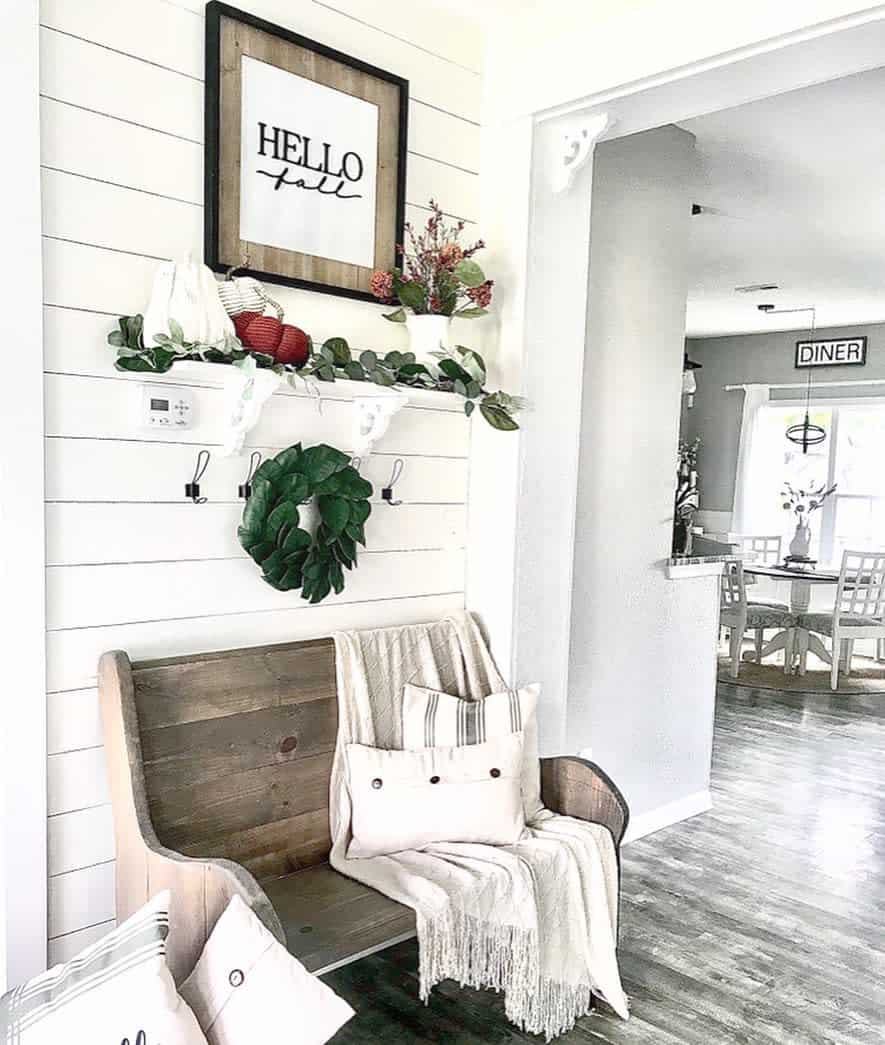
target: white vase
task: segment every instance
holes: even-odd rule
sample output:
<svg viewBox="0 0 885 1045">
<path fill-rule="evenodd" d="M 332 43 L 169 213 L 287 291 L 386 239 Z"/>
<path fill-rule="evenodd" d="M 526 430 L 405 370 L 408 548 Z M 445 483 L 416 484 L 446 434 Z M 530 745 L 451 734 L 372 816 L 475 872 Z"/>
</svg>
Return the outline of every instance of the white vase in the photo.
<svg viewBox="0 0 885 1045">
<path fill-rule="evenodd" d="M 426 365 L 435 376 L 438 371 L 438 361 L 430 354 L 448 348 L 449 332 L 451 317 L 442 315 L 418 315 L 407 313 L 406 324 L 410 338 L 410 350 L 415 354 L 417 362 Z"/>
<path fill-rule="evenodd" d="M 791 558 L 796 559 L 807 559 L 809 556 L 811 537 L 810 527 L 806 521 L 800 520 L 797 524 L 795 533 L 790 543 L 789 549 Z"/>
</svg>

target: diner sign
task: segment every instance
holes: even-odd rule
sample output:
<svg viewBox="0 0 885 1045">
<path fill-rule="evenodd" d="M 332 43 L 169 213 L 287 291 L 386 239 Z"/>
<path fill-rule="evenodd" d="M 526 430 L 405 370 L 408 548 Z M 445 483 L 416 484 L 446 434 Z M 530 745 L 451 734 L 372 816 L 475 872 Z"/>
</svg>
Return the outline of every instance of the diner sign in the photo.
<svg viewBox="0 0 885 1045">
<path fill-rule="evenodd" d="M 867 336 L 861 337 L 797 341 L 795 352 L 795 368 L 801 368 L 843 366 L 864 366 L 866 362 L 867 346 Z"/>
</svg>

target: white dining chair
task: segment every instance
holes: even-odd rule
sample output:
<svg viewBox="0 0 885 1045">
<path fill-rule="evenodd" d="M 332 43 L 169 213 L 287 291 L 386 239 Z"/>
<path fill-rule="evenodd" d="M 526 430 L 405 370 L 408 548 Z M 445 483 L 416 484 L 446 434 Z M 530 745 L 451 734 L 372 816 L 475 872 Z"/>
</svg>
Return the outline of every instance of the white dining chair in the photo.
<svg viewBox="0 0 885 1045">
<path fill-rule="evenodd" d="M 831 613 L 806 613 L 800 615 L 800 624 L 809 630 L 832 637 L 831 690 L 837 690 L 840 670 L 850 675 L 854 642 L 859 639 L 877 639 L 877 654 L 885 634 L 885 552 L 855 551 L 845 550 L 843 554 L 834 606 Z"/>
<path fill-rule="evenodd" d="M 781 565 L 782 535 L 761 535 L 735 534 L 733 540 L 739 544 L 741 554 L 753 557 L 751 561 L 772 566 Z M 789 610 L 788 604 L 779 600 L 757 596 L 755 592 L 749 592 L 748 597 L 749 604 L 776 608 L 785 611 Z M 761 653 L 764 643 L 764 629 L 760 628 L 755 630 L 755 645 L 757 659 L 761 659 Z M 757 579 L 752 575 L 745 575 L 745 583 L 751 587 L 756 585 Z"/>
<path fill-rule="evenodd" d="M 787 631 L 784 672 L 789 675 L 792 666 L 795 617 L 785 608 L 748 602 L 744 572 L 742 562 L 725 563 L 721 583 L 720 626 L 729 629 L 730 674 L 733 679 L 739 677 L 743 636 L 747 630 L 753 630 L 757 635 L 757 663 L 761 663 L 761 645 L 758 640 L 758 635 L 768 627 Z"/>
</svg>

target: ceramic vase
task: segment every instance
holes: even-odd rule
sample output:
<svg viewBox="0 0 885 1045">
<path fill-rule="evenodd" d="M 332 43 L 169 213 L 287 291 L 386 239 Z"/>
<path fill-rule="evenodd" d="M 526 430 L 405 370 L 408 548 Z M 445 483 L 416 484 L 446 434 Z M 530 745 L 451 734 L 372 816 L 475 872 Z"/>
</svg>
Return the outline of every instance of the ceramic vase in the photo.
<svg viewBox="0 0 885 1045">
<path fill-rule="evenodd" d="M 449 332 L 451 317 L 442 315 L 418 315 L 407 313 L 406 324 L 410 338 L 410 350 L 415 354 L 417 362 L 425 365 L 435 376 L 438 372 L 438 361 L 430 353 L 446 349 L 448 345 Z"/>
<path fill-rule="evenodd" d="M 807 559 L 809 556 L 811 537 L 810 527 L 805 520 L 800 520 L 797 524 L 796 530 L 789 547 L 790 556 L 794 559 Z"/>
</svg>

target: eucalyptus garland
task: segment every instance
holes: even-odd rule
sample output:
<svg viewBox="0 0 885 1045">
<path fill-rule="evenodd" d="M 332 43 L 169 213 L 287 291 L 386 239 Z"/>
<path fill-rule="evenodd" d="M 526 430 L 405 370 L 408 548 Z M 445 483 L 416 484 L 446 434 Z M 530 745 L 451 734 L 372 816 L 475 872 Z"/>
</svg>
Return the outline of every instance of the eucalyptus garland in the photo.
<svg viewBox="0 0 885 1045">
<path fill-rule="evenodd" d="M 325 444 L 303 448 L 299 442 L 260 464 L 252 480 L 252 493 L 246 504 L 238 534 L 241 545 L 260 568 L 264 580 L 277 590 L 286 591 L 300 588 L 302 597 L 312 603 L 319 603 L 333 591 L 339 594 L 344 588 L 344 568 L 351 570 L 357 563 L 357 544 L 365 545 L 364 525 L 371 512 L 372 484 L 365 480 L 351 464 L 347 454 Z M 300 526 L 300 507 L 315 498 L 320 520 L 313 536 Z"/>
</svg>

